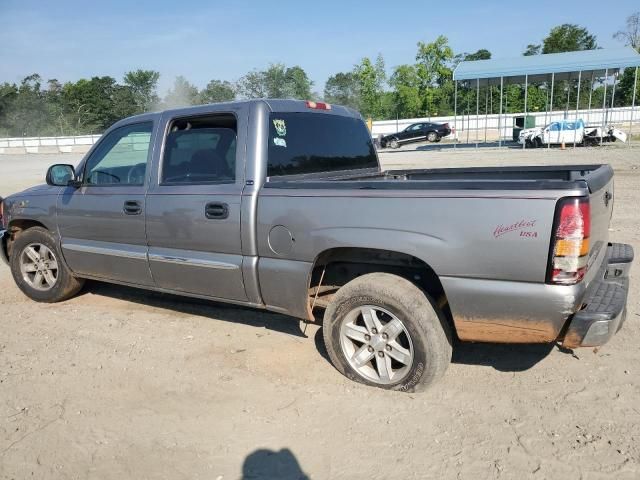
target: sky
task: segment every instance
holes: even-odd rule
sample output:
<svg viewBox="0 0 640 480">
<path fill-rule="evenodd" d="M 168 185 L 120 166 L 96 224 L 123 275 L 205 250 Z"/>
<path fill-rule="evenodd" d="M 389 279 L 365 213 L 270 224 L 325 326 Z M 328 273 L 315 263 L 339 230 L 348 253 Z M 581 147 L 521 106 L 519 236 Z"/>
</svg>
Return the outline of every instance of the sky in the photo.
<svg viewBox="0 0 640 480">
<path fill-rule="evenodd" d="M 539 43 L 552 27 L 564 23 L 578 23 L 597 36 L 598 44 L 603 47 L 622 46 L 611 35 L 624 27 L 626 17 L 640 8 L 639 0 L 617 2 L 558 0 L 480 2 L 474 1 L 441 2 L 415 0 L 411 2 L 326 0 L 312 2 L 284 0 L 280 1 L 116 0 L 99 2 L 67 0 L 0 0 L 0 82 L 18 82 L 27 75 L 37 72 L 45 79 L 55 78 L 62 82 L 95 76 L 111 75 L 121 82 L 124 72 L 140 68 L 157 70 L 161 73 L 160 92 L 166 92 L 177 75 L 182 75 L 202 89 L 210 79 L 235 81 L 250 70 L 278 62 L 303 67 L 314 83 L 313 90 L 321 92 L 328 77 L 338 72 L 348 71 L 365 56 L 373 58 L 379 53 L 383 55 L 389 73 L 397 65 L 414 62 L 418 41 L 430 42 L 442 33 L 447 36 L 455 52 L 471 52 L 484 47 L 491 51 L 494 58 L 519 56 L 529 43 Z"/>
</svg>

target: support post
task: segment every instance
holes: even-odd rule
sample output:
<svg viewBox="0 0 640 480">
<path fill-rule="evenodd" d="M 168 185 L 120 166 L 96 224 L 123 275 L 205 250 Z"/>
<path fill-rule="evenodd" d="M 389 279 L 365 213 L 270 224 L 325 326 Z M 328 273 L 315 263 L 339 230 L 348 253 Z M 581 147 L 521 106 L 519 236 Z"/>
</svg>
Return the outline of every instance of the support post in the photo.
<svg viewBox="0 0 640 480">
<path fill-rule="evenodd" d="M 592 71 L 591 79 L 590 84 L 589 98 L 588 105 L 588 109 L 589 113 L 590 113 L 592 101 L 592 97 L 594 80 L 595 71 Z"/>
<path fill-rule="evenodd" d="M 476 117 L 475 121 L 476 133 L 476 148 L 478 148 L 479 138 L 479 98 L 480 94 L 479 85 L 479 79 L 480 78 L 476 79 L 476 90 L 477 95 L 476 96 Z"/>
<path fill-rule="evenodd" d="M 600 146 L 602 146 L 603 142 L 605 124 L 606 120 L 606 101 L 607 87 L 608 71 L 608 67 L 606 70 L 605 68 L 604 87 L 603 103 L 602 110 L 603 108 L 602 122 L 600 136 Z"/>
<path fill-rule="evenodd" d="M 618 77 L 618 71 L 614 72 L 614 81 L 612 89 L 612 95 L 610 107 L 609 111 L 612 115 L 613 117 L 614 113 L 612 110 L 613 110 L 614 106 L 614 102 Z M 606 124 L 613 121 L 607 114 L 607 120 Z"/>
<path fill-rule="evenodd" d="M 470 94 L 470 81 L 467 86 L 468 89 L 466 97 L 467 97 L 467 103 L 466 108 L 467 116 L 466 137 L 466 139 L 465 144 L 469 145 L 470 125 Z"/>
<path fill-rule="evenodd" d="M 489 81 L 487 81 L 487 88 L 485 98 L 485 111 L 484 132 L 484 142 L 486 146 L 487 140 L 487 132 L 488 112 L 488 108 L 489 104 L 488 102 L 489 94 L 489 90 L 490 86 L 489 85 Z"/>
<path fill-rule="evenodd" d="M 577 89 L 576 110 L 574 128 L 574 138 L 573 147 L 575 150 L 576 146 L 576 142 L 577 126 L 579 110 L 580 95 L 581 79 L 582 71 L 579 71 L 579 73 Z"/>
<path fill-rule="evenodd" d="M 552 77 L 550 95 L 550 103 L 549 107 L 550 111 L 550 119 L 552 122 L 553 106 L 553 97 L 555 82 L 555 73 L 552 73 Z M 549 133 L 548 143 L 547 148 L 550 149 L 551 141 L 551 136 Z M 544 137 L 544 132 L 543 134 L 543 139 Z"/>
<path fill-rule="evenodd" d="M 458 131 L 457 124 L 457 84 L 458 84 L 457 80 L 454 80 L 454 127 L 455 131 L 454 140 L 454 149 L 456 148 L 457 144 Z"/>
<path fill-rule="evenodd" d="M 503 146 L 502 145 L 502 121 L 503 99 L 503 77 L 500 77 L 500 102 L 499 117 L 498 121 L 499 147 Z"/>
<path fill-rule="evenodd" d="M 636 97 L 637 84 L 638 76 L 638 67 L 635 67 L 635 71 L 633 87 L 632 102 L 629 125 L 629 132 L 628 139 L 629 147 L 631 146 L 631 142 L 632 128 L 634 113 Z"/>
<path fill-rule="evenodd" d="M 565 108 L 565 113 L 564 118 L 568 120 L 568 112 L 570 100 L 570 88 L 571 73 L 568 74 L 567 83 L 567 96 Z"/>
<path fill-rule="evenodd" d="M 550 82 L 546 81 L 546 91 L 545 106 L 545 110 L 544 125 L 545 127 L 548 123 L 547 119 L 549 108 L 549 104 L 550 92 L 549 83 Z"/>
</svg>

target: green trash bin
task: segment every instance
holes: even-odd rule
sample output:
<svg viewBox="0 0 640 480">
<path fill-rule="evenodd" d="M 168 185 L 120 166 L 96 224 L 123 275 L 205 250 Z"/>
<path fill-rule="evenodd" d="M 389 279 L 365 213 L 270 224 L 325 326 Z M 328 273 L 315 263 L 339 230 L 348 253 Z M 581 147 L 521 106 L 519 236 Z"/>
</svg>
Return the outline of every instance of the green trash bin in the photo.
<svg viewBox="0 0 640 480">
<path fill-rule="evenodd" d="M 514 122 L 512 136 L 514 142 L 517 142 L 519 137 L 520 132 L 524 129 L 533 128 L 535 127 L 535 116 L 531 115 L 525 116 L 514 116 Z"/>
</svg>

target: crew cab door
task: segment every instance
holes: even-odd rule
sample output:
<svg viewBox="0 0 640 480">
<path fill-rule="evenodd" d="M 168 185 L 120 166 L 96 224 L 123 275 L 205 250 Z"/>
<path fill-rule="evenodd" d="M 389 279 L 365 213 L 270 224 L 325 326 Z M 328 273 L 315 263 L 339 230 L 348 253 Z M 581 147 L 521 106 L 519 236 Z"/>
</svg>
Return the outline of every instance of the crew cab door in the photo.
<svg viewBox="0 0 640 480">
<path fill-rule="evenodd" d="M 144 201 L 153 122 L 149 121 L 119 127 L 105 134 L 84 162 L 81 177 L 81 185 L 77 188 L 68 186 L 59 196 L 57 202 L 57 220 L 63 253 L 68 266 L 77 274 L 107 279 L 137 285 L 152 285 L 146 254 L 145 217 Z"/>
<path fill-rule="evenodd" d="M 156 285 L 161 288 L 222 299 L 243 301 L 247 299 L 243 283 L 240 215 L 243 173 L 236 159 L 238 139 L 236 117 L 232 112 L 178 118 L 167 115 L 163 118 L 164 135 L 161 139 L 159 161 L 154 163 L 153 179 L 146 200 L 146 225 L 150 268 Z"/>
</svg>

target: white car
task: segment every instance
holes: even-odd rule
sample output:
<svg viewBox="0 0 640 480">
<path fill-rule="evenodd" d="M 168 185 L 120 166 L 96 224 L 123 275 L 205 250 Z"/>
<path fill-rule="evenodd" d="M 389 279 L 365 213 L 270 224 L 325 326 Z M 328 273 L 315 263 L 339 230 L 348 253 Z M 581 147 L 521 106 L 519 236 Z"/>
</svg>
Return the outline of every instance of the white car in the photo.
<svg viewBox="0 0 640 480">
<path fill-rule="evenodd" d="M 592 145 L 600 143 L 600 140 L 610 142 L 618 140 L 626 142 L 627 134 L 611 125 L 603 127 L 601 126 L 585 126 L 583 120 L 579 118 L 576 122 L 564 120 L 551 123 L 544 127 L 539 127 L 522 130 L 519 135 L 519 143 L 532 148 L 548 145 L 570 144 L 574 143 L 579 144 Z"/>
</svg>

